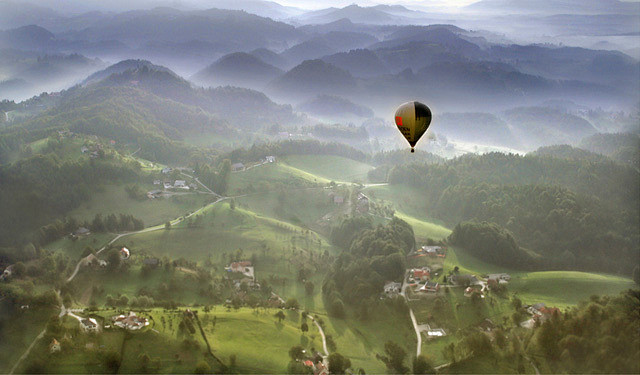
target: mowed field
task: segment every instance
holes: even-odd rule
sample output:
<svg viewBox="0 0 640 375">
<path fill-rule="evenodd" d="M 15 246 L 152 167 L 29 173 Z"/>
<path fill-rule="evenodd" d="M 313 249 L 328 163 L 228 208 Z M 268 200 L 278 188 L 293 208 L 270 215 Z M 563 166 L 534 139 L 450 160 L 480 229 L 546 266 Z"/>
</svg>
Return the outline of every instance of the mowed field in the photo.
<svg viewBox="0 0 640 375">
<path fill-rule="evenodd" d="M 231 173 L 227 195 L 231 196 L 248 194 L 258 192 L 270 191 L 280 186 L 302 188 L 316 186 L 319 184 L 328 184 L 330 180 L 307 172 L 303 170 L 279 162 L 277 163 L 269 163 L 253 167 L 246 170 Z"/>
<path fill-rule="evenodd" d="M 565 308 L 576 305 L 578 302 L 588 300 L 591 295 L 613 295 L 630 288 L 634 288 L 634 282 L 629 278 L 612 275 L 584 272 L 568 271 L 550 271 L 524 272 L 494 265 L 481 261 L 459 248 L 449 248 L 445 262 L 445 273 L 457 266 L 460 268 L 460 272 L 480 275 L 484 274 L 505 272 L 511 274 L 511 282 L 506 286 L 510 294 L 514 294 L 526 304 L 531 304 L 542 302 L 550 306 Z"/>
<path fill-rule="evenodd" d="M 343 157 L 330 155 L 291 155 L 282 158 L 283 162 L 288 165 L 320 177 L 337 182 L 358 182 L 363 183 L 367 181 L 367 173 L 375 167 L 358 161 Z"/>
<path fill-rule="evenodd" d="M 286 318 L 280 323 L 274 316 L 278 309 L 255 310 L 248 308 L 242 308 L 238 310 L 226 309 L 217 306 L 215 310 L 211 311 L 206 319 L 202 317 L 204 313 L 200 312 L 204 329 L 213 351 L 227 365 L 231 356 L 235 354 L 237 366 L 236 371 L 240 373 L 284 373 L 290 360 L 288 352 L 291 347 L 301 345 L 309 354 L 314 350 L 322 352 L 322 343 L 321 336 L 317 328 L 309 318 L 305 319 L 310 330 L 303 334 L 300 328 L 302 323 L 301 312 L 291 311 L 285 311 Z"/>
<path fill-rule="evenodd" d="M 73 217 L 80 221 L 86 220 L 90 222 L 98 212 L 104 216 L 111 214 L 130 214 L 142 220 L 147 227 L 159 224 L 200 208 L 215 199 L 211 194 L 186 194 L 163 198 L 139 200 L 131 199 L 126 192 L 123 185 L 108 185 L 103 190 L 92 193 L 90 200 L 68 214 L 68 216 Z M 153 190 L 159 187 L 152 185 L 141 185 L 142 189 Z"/>
</svg>

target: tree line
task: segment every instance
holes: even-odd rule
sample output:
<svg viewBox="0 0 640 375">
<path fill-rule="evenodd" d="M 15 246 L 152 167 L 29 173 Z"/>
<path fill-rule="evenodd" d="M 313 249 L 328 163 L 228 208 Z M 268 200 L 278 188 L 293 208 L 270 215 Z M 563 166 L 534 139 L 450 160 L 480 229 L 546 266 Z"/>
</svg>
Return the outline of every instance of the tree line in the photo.
<svg viewBox="0 0 640 375">
<path fill-rule="evenodd" d="M 392 167 L 387 175 L 390 184 L 404 184 L 419 188 L 428 214 L 452 226 L 462 221 L 493 222 L 506 229 L 525 247 L 543 255 L 547 267 L 567 267 L 630 274 L 640 255 L 638 225 L 640 200 L 638 194 L 640 177 L 635 169 L 608 160 L 602 161 L 557 158 L 546 156 L 522 156 L 493 153 L 484 155 L 469 155 L 438 164 L 423 164 L 417 163 Z"/>
</svg>

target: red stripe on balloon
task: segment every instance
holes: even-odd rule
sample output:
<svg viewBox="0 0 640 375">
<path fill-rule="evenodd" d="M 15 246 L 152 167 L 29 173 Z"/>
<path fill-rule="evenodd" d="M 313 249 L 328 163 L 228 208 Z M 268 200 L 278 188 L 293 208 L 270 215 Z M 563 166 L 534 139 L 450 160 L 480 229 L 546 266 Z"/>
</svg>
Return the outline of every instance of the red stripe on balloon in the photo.
<svg viewBox="0 0 640 375">
<path fill-rule="evenodd" d="M 402 123 L 402 117 L 400 116 L 396 116 L 395 119 L 396 125 L 399 126 L 403 126 Z"/>
</svg>

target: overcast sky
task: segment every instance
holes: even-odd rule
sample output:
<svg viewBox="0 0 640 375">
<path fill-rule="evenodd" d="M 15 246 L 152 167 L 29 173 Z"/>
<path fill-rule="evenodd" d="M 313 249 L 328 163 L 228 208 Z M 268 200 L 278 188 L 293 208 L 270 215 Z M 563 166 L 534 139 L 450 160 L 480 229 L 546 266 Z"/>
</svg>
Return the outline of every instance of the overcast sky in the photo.
<svg viewBox="0 0 640 375">
<path fill-rule="evenodd" d="M 355 3 L 364 6 L 383 4 L 401 4 L 407 6 L 415 6 L 419 7 L 428 6 L 438 6 L 457 7 L 467 5 L 477 1 L 478 0 L 396 0 L 377 1 L 365 0 L 360 0 L 356 1 L 352 0 L 330 0 L 324 1 L 302 0 L 277 0 L 277 2 L 283 5 L 299 7 L 303 8 L 316 9 L 325 8 L 330 6 L 337 7 L 343 7 Z"/>
</svg>

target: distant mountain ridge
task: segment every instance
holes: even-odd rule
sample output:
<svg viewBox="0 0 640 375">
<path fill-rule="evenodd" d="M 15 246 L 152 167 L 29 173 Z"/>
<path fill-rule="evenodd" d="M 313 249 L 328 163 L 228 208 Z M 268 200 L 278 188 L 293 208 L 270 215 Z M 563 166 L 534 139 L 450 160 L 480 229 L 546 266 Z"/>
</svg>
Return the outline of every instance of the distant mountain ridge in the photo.
<svg viewBox="0 0 640 375">
<path fill-rule="evenodd" d="M 209 85 L 240 85 L 244 87 L 259 87 L 274 79 L 276 77 L 284 73 L 282 70 L 266 63 L 254 55 L 243 52 L 236 52 L 222 57 L 217 61 L 194 75 L 191 79 L 196 82 L 203 83 Z"/>
</svg>

